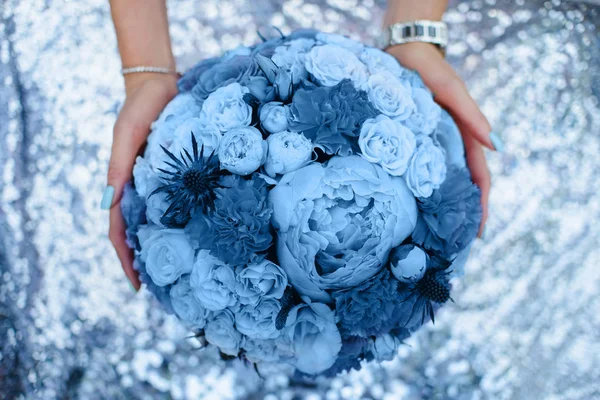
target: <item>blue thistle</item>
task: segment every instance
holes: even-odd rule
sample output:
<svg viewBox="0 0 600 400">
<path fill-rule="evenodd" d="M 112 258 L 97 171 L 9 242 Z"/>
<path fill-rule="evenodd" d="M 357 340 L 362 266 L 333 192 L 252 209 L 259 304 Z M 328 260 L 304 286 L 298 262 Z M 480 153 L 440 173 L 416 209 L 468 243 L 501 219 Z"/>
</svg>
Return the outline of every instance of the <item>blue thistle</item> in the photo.
<svg viewBox="0 0 600 400">
<path fill-rule="evenodd" d="M 164 163 L 174 170 L 157 169 L 165 175 L 160 178 L 163 185 L 152 192 L 150 196 L 163 192 L 167 193 L 166 200 L 171 203 L 161 218 L 161 223 L 170 228 L 180 228 L 185 226 L 191 217 L 191 212 L 197 208 L 205 212 L 211 208 L 216 196 L 214 190 L 220 187 L 219 180 L 222 174 L 219 168 L 219 163 L 214 151 L 205 160 L 204 155 L 204 145 L 198 150 L 198 144 L 192 132 L 191 136 L 192 148 L 192 155 L 184 148 L 179 158 L 161 145 L 161 147 L 170 159 Z"/>
<path fill-rule="evenodd" d="M 415 314 L 422 313 L 420 324 L 422 325 L 428 316 L 435 324 L 434 313 L 434 304 L 444 304 L 449 300 L 453 301 L 450 295 L 451 287 L 449 281 L 449 275 L 453 272 L 446 270 L 452 263 L 435 256 L 430 256 L 430 264 L 425 273 L 421 279 L 411 282 L 410 287 L 410 293 L 402 302 L 414 301 L 410 317 L 406 320 L 406 324 L 409 324 Z"/>
</svg>

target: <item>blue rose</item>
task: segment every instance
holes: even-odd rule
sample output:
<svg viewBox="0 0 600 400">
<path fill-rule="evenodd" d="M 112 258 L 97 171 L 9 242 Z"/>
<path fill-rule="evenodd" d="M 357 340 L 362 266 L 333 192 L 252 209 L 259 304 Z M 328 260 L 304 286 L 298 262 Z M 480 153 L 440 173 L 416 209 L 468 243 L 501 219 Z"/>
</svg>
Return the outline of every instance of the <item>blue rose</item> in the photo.
<svg viewBox="0 0 600 400">
<path fill-rule="evenodd" d="M 373 75 L 386 71 L 399 78 L 405 74 L 406 69 L 402 67 L 396 58 L 381 50 L 370 47 L 365 47 L 358 58 L 367 66 L 369 73 Z"/>
<path fill-rule="evenodd" d="M 199 300 L 200 304 L 210 311 L 218 311 L 236 305 L 238 301 L 235 292 L 236 279 L 233 268 L 211 255 L 209 251 L 205 250 L 200 250 L 196 256 L 196 260 L 191 270 L 190 281 L 190 285 L 194 292 L 195 297 Z"/>
<path fill-rule="evenodd" d="M 279 336 L 281 332 L 276 328 L 275 321 L 279 312 L 281 309 L 281 305 L 279 301 L 265 298 L 255 305 L 246 305 L 241 307 L 235 314 L 235 321 L 237 329 L 243 334 L 251 338 L 266 339 L 273 339 Z"/>
<path fill-rule="evenodd" d="M 327 302 L 332 301 L 327 290 L 353 287 L 376 274 L 387 260 L 390 250 L 399 245 L 414 229 L 417 218 L 417 209 L 415 199 L 402 178 L 390 176 L 378 166 L 370 163 L 358 156 L 332 157 L 327 165 L 313 164 L 283 176 L 279 183 L 269 192 L 269 202 L 273 209 L 272 225 L 278 233 L 277 252 L 281 266 L 287 274 L 290 282 L 300 294 L 316 301 Z"/>
<path fill-rule="evenodd" d="M 307 79 L 308 75 L 305 65 L 305 60 L 306 54 L 315 44 L 315 40 L 306 38 L 302 38 L 286 42 L 275 49 L 271 59 L 277 66 L 284 69 L 292 75 L 294 85 Z"/>
<path fill-rule="evenodd" d="M 260 120 L 262 128 L 268 132 L 273 134 L 287 130 L 288 126 L 288 122 L 290 114 L 289 107 L 285 106 L 280 102 L 270 102 L 262 105 L 260 112 Z"/>
<path fill-rule="evenodd" d="M 414 242 L 425 248 L 436 252 L 445 259 L 450 259 L 469 245 L 475 238 L 479 228 L 482 212 L 480 201 L 481 193 L 479 189 L 472 181 L 468 170 L 450 167 L 444 182 L 429 198 L 419 199 L 418 205 L 420 212 L 416 227 L 412 235 Z"/>
<path fill-rule="evenodd" d="M 407 283 L 421 279 L 426 270 L 427 260 L 427 254 L 420 248 L 412 244 L 407 244 L 398 247 L 393 250 L 390 259 L 390 265 L 392 273 L 400 282 Z"/>
<path fill-rule="evenodd" d="M 393 335 L 388 333 L 378 336 L 373 340 L 370 341 L 370 351 L 373 355 L 376 361 L 380 362 L 385 361 L 389 361 L 393 360 L 398 353 L 398 348 L 402 343 L 399 338 Z"/>
<path fill-rule="evenodd" d="M 241 304 L 250 304 L 255 305 L 262 299 L 280 299 L 283 295 L 288 283 L 287 277 L 284 271 L 280 267 L 268 260 L 264 260 L 260 262 L 237 267 L 236 272 L 237 283 L 236 290 Z"/>
<path fill-rule="evenodd" d="M 367 83 L 367 89 L 370 100 L 377 109 L 383 114 L 391 118 L 401 121 L 406 120 L 415 110 L 415 104 L 413 100 L 410 86 L 406 85 L 390 72 L 384 71 L 370 76 Z"/>
<path fill-rule="evenodd" d="M 243 98 L 244 94 L 249 93 L 248 89 L 239 85 L 238 83 L 232 83 L 218 89 L 209 95 L 202 107 L 200 114 L 200 118 L 205 125 L 214 125 L 223 133 L 227 132 L 234 128 L 250 125 L 252 117 L 252 109 Z"/>
<path fill-rule="evenodd" d="M 295 367 L 301 372 L 307 374 L 318 374 L 330 368 L 335 362 L 341 347 L 341 337 L 334 319 L 334 312 L 324 304 L 318 303 L 302 304 L 295 307 L 289 313 L 285 330 L 288 339 L 292 345 L 295 356 Z"/>
<path fill-rule="evenodd" d="M 430 197 L 434 190 L 438 189 L 445 179 L 447 170 L 444 151 L 440 147 L 436 146 L 430 137 L 424 136 L 420 138 L 420 143 L 410 161 L 404 177 L 409 188 L 416 197 L 425 198 Z"/>
<path fill-rule="evenodd" d="M 261 132 L 257 129 L 253 127 L 238 127 L 227 132 L 222 138 L 218 153 L 220 164 L 222 169 L 226 169 L 232 173 L 243 176 L 248 175 L 257 170 L 266 160 L 268 146 L 266 141 L 263 140 Z"/>
<path fill-rule="evenodd" d="M 267 139 L 268 147 L 268 152 L 266 161 L 264 165 L 265 171 L 269 176 L 274 177 L 278 174 L 285 174 L 296 170 L 308 164 L 311 160 L 313 152 L 313 143 L 301 133 L 286 131 L 271 134 Z"/>
<path fill-rule="evenodd" d="M 190 272 L 194 263 L 194 251 L 190 245 L 183 230 L 173 229 L 164 229 L 147 228 L 138 230 L 138 234 L 141 246 L 141 258 L 146 266 L 146 271 L 156 285 L 162 287 L 170 284 L 174 282 L 183 274 Z"/>
<path fill-rule="evenodd" d="M 336 304 L 336 319 L 339 323 L 344 336 L 356 336 L 367 337 L 387 333 L 397 324 L 400 317 L 399 307 L 403 299 L 398 292 L 398 281 L 392 277 L 388 270 L 384 269 L 380 273 L 356 286 L 347 290 L 335 292 L 332 295 Z"/>
<path fill-rule="evenodd" d="M 206 215 L 199 213 L 192 217 L 185 229 L 191 240 L 201 248 L 209 249 L 220 259 L 232 265 L 245 265 L 254 261 L 271 246 L 272 238 L 270 228 L 271 208 L 267 202 L 267 191 L 264 181 L 260 179 L 245 180 L 238 177 L 231 176 L 221 181 L 224 187 L 215 190 L 216 197 L 213 211 Z"/>
<path fill-rule="evenodd" d="M 176 315 L 194 329 L 203 329 L 210 315 L 210 311 L 203 307 L 194 295 L 194 291 L 190 284 L 190 276 L 186 274 L 181 277 L 176 283 L 171 286 L 170 293 L 171 303 Z"/>
<path fill-rule="evenodd" d="M 236 82 L 242 85 L 246 83 L 249 78 L 260 74 L 259 70 L 252 56 L 237 55 L 223 62 L 216 63 L 206 70 L 198 74 L 197 82 L 191 91 L 192 95 L 200 102 L 204 101 L 209 95 L 217 90 L 230 84 Z"/>
<path fill-rule="evenodd" d="M 301 132 L 317 146 L 329 154 L 350 155 L 356 146 L 356 138 L 364 121 L 377 115 L 377 111 L 369 101 L 366 92 L 355 88 L 348 79 L 342 81 L 333 88 L 321 87 L 301 89 L 294 94 L 290 111 L 291 111 L 290 130 Z"/>
<path fill-rule="evenodd" d="M 395 176 L 400 176 L 404 174 L 416 148 L 416 139 L 413 133 L 407 128 L 399 122 L 384 115 L 379 115 L 377 118 L 366 120 L 362 126 L 358 142 L 362 157 L 371 163 L 378 164 L 387 172 Z"/>
<path fill-rule="evenodd" d="M 405 122 L 408 128 L 409 128 L 414 132 L 428 135 L 432 133 L 440 121 L 441 115 L 441 107 L 433 100 L 433 96 L 427 89 L 419 88 L 413 88 L 412 93 L 412 98 L 416 107 L 415 110 Z"/>
<path fill-rule="evenodd" d="M 205 333 L 206 340 L 211 344 L 219 348 L 222 353 L 232 356 L 237 356 L 239 352 L 242 339 L 242 335 L 237 330 L 234 326 L 234 318 L 233 313 L 229 310 L 223 310 L 215 315 L 213 319 L 206 324 Z"/>
<path fill-rule="evenodd" d="M 317 43 L 321 45 L 325 44 L 334 45 L 350 51 L 354 54 L 358 55 L 363 51 L 364 47 L 362 43 L 339 34 L 331 33 L 327 33 L 319 32 L 316 36 Z"/>
<path fill-rule="evenodd" d="M 453 165 L 459 168 L 463 168 L 466 167 L 464 144 L 459 130 L 451 116 L 444 110 L 442 110 L 440 120 L 431 137 L 445 150 L 446 161 L 447 165 Z"/>
<path fill-rule="evenodd" d="M 357 57 L 354 53 L 337 45 L 326 44 L 326 45 L 313 47 L 306 55 L 305 60 L 305 66 L 308 72 L 315 78 L 317 82 L 324 86 L 331 87 L 336 85 L 345 79 L 350 79 L 357 88 L 362 88 L 366 85 L 367 75 L 367 71 L 365 66 Z"/>
</svg>

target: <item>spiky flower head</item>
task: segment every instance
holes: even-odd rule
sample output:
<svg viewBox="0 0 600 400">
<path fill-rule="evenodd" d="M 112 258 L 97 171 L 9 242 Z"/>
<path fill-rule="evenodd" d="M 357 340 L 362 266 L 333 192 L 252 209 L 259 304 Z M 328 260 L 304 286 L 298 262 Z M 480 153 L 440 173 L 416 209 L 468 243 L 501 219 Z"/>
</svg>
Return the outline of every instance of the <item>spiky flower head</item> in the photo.
<svg viewBox="0 0 600 400">
<path fill-rule="evenodd" d="M 217 156 L 212 152 L 208 157 L 204 158 L 204 145 L 199 150 L 197 141 L 193 133 L 191 135 L 192 155 L 185 147 L 178 157 L 161 145 L 161 147 L 170 159 L 164 163 L 173 170 L 169 170 L 162 168 L 157 169 L 165 175 L 160 178 L 163 185 L 153 191 L 150 196 L 164 191 L 167 195 L 166 200 L 170 205 L 161 218 L 161 223 L 170 228 L 180 228 L 185 226 L 191 217 L 191 212 L 196 209 L 205 212 L 211 208 L 215 199 L 215 189 L 221 187 L 219 180 L 223 174 L 220 170 Z"/>
<path fill-rule="evenodd" d="M 430 255 L 426 272 L 420 279 L 411 281 L 408 286 L 408 294 L 402 302 L 413 302 L 412 309 L 410 316 L 406 321 L 406 325 L 410 323 L 415 315 L 421 314 L 420 324 L 422 325 L 428 316 L 435 324 L 434 313 L 434 305 L 440 305 L 445 303 L 449 300 L 453 301 L 450 295 L 451 286 L 449 282 L 449 275 L 453 272 L 447 270 L 451 263 L 436 256 Z M 406 289 L 406 286 L 402 285 L 399 289 Z"/>
</svg>

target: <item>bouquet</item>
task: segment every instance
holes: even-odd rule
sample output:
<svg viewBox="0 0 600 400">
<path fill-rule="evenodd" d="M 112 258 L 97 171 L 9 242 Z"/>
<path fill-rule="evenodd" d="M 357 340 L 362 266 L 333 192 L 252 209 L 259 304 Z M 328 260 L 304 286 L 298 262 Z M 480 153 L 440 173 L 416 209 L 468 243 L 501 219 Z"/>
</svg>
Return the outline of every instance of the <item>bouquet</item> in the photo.
<svg viewBox="0 0 600 400">
<path fill-rule="evenodd" d="M 217 348 L 224 358 L 239 358 L 254 364 L 288 364 L 300 374 L 333 376 L 343 371 L 360 368 L 361 360 L 392 360 L 399 345 L 427 321 L 434 321 L 435 311 L 450 299 L 451 278 L 460 274 L 481 219 L 480 194 L 466 167 L 462 140 L 452 118 L 436 104 L 417 73 L 404 68 L 389 54 L 339 35 L 303 30 L 249 47 L 241 47 L 192 67 L 178 82 L 180 93 L 170 102 L 153 125 L 143 157 L 136 158 L 133 183 L 127 186 L 121 203 L 127 226 L 127 241 L 135 253 L 135 264 L 142 281 L 168 311 L 174 313 L 207 346 Z"/>
</svg>

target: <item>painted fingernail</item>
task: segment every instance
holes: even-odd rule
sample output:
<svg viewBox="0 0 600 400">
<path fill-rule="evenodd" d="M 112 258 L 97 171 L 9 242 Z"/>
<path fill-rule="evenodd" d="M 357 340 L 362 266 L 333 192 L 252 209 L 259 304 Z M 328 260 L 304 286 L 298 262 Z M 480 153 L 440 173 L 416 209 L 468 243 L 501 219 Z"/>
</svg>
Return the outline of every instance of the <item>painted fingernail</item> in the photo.
<svg viewBox="0 0 600 400">
<path fill-rule="evenodd" d="M 114 187 L 109 185 L 105 189 L 103 193 L 100 205 L 101 210 L 106 210 L 110 209 L 112 204 L 115 191 Z"/>
<path fill-rule="evenodd" d="M 486 232 L 487 228 L 485 226 L 480 236 L 480 239 L 483 240 L 484 240 L 486 236 Z"/>
<path fill-rule="evenodd" d="M 490 139 L 495 150 L 499 152 L 503 152 L 504 148 L 504 146 L 503 142 L 500 138 L 495 132 L 491 132 L 490 135 Z"/>
<path fill-rule="evenodd" d="M 128 282 L 130 283 L 130 287 L 133 292 L 133 293 L 137 294 L 138 292 L 138 291 L 133 284 L 134 283 Z"/>
</svg>

